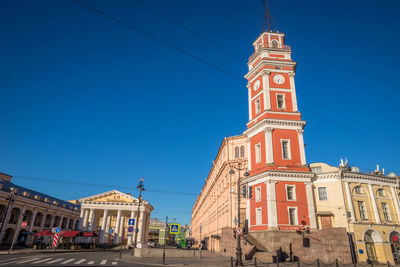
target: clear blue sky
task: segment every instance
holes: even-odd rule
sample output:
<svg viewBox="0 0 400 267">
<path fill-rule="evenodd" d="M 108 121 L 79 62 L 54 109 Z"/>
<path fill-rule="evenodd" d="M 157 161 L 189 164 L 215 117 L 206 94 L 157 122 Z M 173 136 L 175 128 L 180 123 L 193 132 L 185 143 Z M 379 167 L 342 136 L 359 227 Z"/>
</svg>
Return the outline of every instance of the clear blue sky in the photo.
<svg viewBox="0 0 400 267">
<path fill-rule="evenodd" d="M 140 176 L 144 176 L 147 190 L 144 196 L 155 208 L 153 216 L 162 217 L 168 215 L 183 223 L 189 223 L 193 203 L 202 186 L 223 138 L 242 133 L 248 118 L 246 83 L 208 66 L 110 20 L 70 0 L 56 1 L 0 1 L 0 100 L 0 171 L 14 175 L 14 182 L 64 199 L 75 199 L 114 189 L 137 194 L 135 189 Z M 399 76 L 400 6 L 399 1 L 346 1 L 342 0 L 320 1 L 271 0 L 271 11 L 281 31 L 287 33 L 287 43 L 293 46 L 293 57 L 298 63 L 296 82 L 299 104 L 313 110 L 300 109 L 308 123 L 305 132 L 307 163 L 321 161 L 338 166 L 340 157 L 348 157 L 350 164 L 371 171 L 378 163 L 388 171 L 400 172 Z M 252 43 L 261 31 L 264 6 L 260 0 L 183 1 L 142 0 L 149 6 L 175 19 L 203 37 L 193 35 L 134 1 L 83 1 L 186 51 L 241 77 L 247 72 L 246 60 L 252 53 Z M 325 115 L 372 137 L 359 134 L 315 114 Z M 235 53 L 230 55 L 210 44 L 206 38 Z M 106 185 L 89 187 L 82 182 Z M 70 181 L 53 183 L 50 179 Z"/>
</svg>

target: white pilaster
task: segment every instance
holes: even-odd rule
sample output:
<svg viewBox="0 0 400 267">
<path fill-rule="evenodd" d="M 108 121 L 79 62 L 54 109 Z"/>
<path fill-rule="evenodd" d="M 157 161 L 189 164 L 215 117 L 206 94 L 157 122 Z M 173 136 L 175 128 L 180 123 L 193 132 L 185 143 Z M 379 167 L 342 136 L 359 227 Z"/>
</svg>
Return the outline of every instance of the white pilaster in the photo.
<svg viewBox="0 0 400 267">
<path fill-rule="evenodd" d="M 247 85 L 248 91 L 248 101 L 249 117 L 249 122 L 252 118 L 252 114 L 251 103 L 251 85 L 249 84 Z"/>
<path fill-rule="evenodd" d="M 392 198 L 393 200 L 396 212 L 397 223 L 400 223 L 400 213 L 399 200 L 394 187 L 391 187 Z"/>
<path fill-rule="evenodd" d="M 371 184 L 368 184 L 370 195 L 370 200 L 372 204 L 374 215 L 376 223 L 381 223 L 380 217 L 379 215 L 379 211 L 378 211 L 375 197 L 372 186 Z"/>
<path fill-rule="evenodd" d="M 264 106 L 262 111 L 269 110 L 271 110 L 271 105 L 270 90 L 269 77 L 270 73 L 269 71 L 265 71 L 263 75 L 262 74 L 263 88 L 264 102 Z"/>
<path fill-rule="evenodd" d="M 355 219 L 355 214 L 353 205 L 352 200 L 352 196 L 350 191 L 349 184 L 348 182 L 345 182 L 345 190 L 347 195 L 346 199 L 347 201 L 347 205 L 350 211 L 351 217 L 351 221 L 353 222 L 357 221 Z M 347 217 L 347 214 L 346 215 Z"/>
<path fill-rule="evenodd" d="M 310 228 L 313 229 L 317 229 L 317 226 L 315 214 L 315 207 L 314 203 L 313 194 L 312 183 L 310 182 L 308 183 L 306 183 L 306 192 L 308 207 L 308 211 L 310 224 Z"/>
<path fill-rule="evenodd" d="M 268 228 L 274 228 L 278 227 L 278 220 L 276 200 L 276 192 L 275 187 L 276 181 L 270 180 L 266 182 L 267 190 L 267 206 L 268 224 Z"/>
<path fill-rule="evenodd" d="M 266 162 L 267 164 L 271 164 L 274 162 L 273 159 L 273 141 L 272 136 L 273 128 L 268 127 L 268 128 L 265 129 L 265 144 L 266 158 Z"/>
<path fill-rule="evenodd" d="M 56 215 L 57 216 L 55 212 L 52 216 L 52 217 L 49 228 L 51 229 L 55 226 L 53 226 L 55 219 Z"/>
<path fill-rule="evenodd" d="M 114 230 L 115 235 L 114 236 L 114 244 L 117 244 L 118 243 L 118 239 L 120 232 L 119 234 L 119 230 L 121 215 L 121 210 L 118 210 L 117 215 L 116 226 Z"/>
<path fill-rule="evenodd" d="M 33 214 L 30 224 L 30 226 L 29 231 L 32 232 L 34 225 L 35 220 L 37 215 L 37 209 L 35 206 Z"/>
<path fill-rule="evenodd" d="M 247 142 L 248 150 L 247 154 L 248 162 L 248 172 L 250 172 L 252 167 L 251 166 L 251 146 L 250 139 L 246 140 L 249 142 Z"/>
<path fill-rule="evenodd" d="M 86 216 L 86 214 L 87 210 L 82 208 L 81 207 L 80 216 L 78 229 L 81 230 L 83 230 L 84 224 L 83 226 L 84 220 L 84 219 Z"/>
<path fill-rule="evenodd" d="M 306 165 L 306 161 L 305 150 L 303 134 L 304 130 L 302 129 L 297 131 L 298 133 L 299 146 L 300 152 L 301 164 L 302 166 Z"/>
<path fill-rule="evenodd" d="M 297 100 L 296 93 L 294 77 L 295 74 L 294 73 L 290 73 L 289 76 L 290 84 L 292 92 L 291 93 L 292 98 L 293 112 L 297 112 L 298 110 Z"/>
</svg>

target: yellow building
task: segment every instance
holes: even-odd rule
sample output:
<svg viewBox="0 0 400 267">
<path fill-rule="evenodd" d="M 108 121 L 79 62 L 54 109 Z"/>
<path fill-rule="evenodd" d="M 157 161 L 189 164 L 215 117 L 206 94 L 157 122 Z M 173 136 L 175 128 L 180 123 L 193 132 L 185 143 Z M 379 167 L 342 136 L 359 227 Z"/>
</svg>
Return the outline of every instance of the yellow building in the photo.
<svg viewBox="0 0 400 267">
<path fill-rule="evenodd" d="M 72 203 L 58 199 L 24 187 L 19 186 L 11 182 L 12 176 L 2 173 L 0 173 L 0 244 L 5 245 L 10 245 L 14 241 L 17 246 L 30 246 L 34 241 L 34 234 L 43 230 L 50 230 L 54 227 L 61 227 L 62 230 L 74 230 L 78 228 L 79 222 L 80 206 Z M 27 221 L 27 227 L 22 227 L 22 221 Z"/>
<path fill-rule="evenodd" d="M 228 227 L 232 230 L 235 226 L 235 219 L 237 216 L 237 183 L 239 173 L 237 169 L 240 163 L 241 172 L 240 176 L 242 180 L 245 171 L 247 171 L 247 147 L 248 145 L 246 136 L 241 135 L 224 138 L 216 157 L 212 164 L 211 169 L 206 179 L 202 189 L 196 200 L 192 210 L 191 233 L 196 242 L 202 240 L 203 246 L 209 250 L 218 252 L 223 251 L 225 247 L 221 245 L 223 241 L 222 233 L 222 229 Z M 242 228 L 246 217 L 246 199 L 242 198 L 240 206 L 240 224 Z M 232 169 L 235 173 L 229 173 Z"/>
<path fill-rule="evenodd" d="M 317 220 L 319 229 L 334 227 L 345 227 L 350 234 L 350 238 L 354 245 L 354 256 L 361 262 L 369 261 L 387 263 L 400 263 L 400 228 L 399 177 L 392 174 L 385 176 L 383 172 L 378 170 L 369 174 L 360 173 L 357 167 L 350 168 L 347 164 L 343 164 L 338 168 L 330 166 L 324 163 L 314 163 L 309 166 L 315 174 L 315 178 L 313 182 Z"/>
</svg>

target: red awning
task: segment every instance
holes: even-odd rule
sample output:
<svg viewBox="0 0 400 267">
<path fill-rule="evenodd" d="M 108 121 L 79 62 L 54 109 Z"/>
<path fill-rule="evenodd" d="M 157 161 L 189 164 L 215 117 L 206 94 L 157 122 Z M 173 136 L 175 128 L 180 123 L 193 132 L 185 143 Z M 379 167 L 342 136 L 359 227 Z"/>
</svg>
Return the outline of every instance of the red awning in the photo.
<svg viewBox="0 0 400 267">
<path fill-rule="evenodd" d="M 50 230 L 44 230 L 38 233 L 35 234 L 38 236 L 54 236 L 54 232 L 53 234 Z"/>
<path fill-rule="evenodd" d="M 97 237 L 98 235 L 94 232 L 83 232 L 82 235 L 84 237 Z"/>
<path fill-rule="evenodd" d="M 60 236 L 65 237 L 75 237 L 81 234 L 81 232 L 79 231 L 61 231 Z"/>
</svg>

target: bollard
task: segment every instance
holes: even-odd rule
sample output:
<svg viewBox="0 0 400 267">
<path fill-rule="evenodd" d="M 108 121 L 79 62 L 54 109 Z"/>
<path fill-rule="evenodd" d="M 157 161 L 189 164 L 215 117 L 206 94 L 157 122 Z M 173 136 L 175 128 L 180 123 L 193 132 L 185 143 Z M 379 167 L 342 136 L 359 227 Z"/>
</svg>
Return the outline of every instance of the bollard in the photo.
<svg viewBox="0 0 400 267">
<path fill-rule="evenodd" d="M 279 267 L 279 259 L 277 257 L 277 267 Z"/>
<path fill-rule="evenodd" d="M 339 267 L 339 262 L 337 258 L 336 261 L 336 267 Z"/>
<path fill-rule="evenodd" d="M 257 260 L 255 256 L 254 261 L 254 266 L 257 267 Z"/>
<path fill-rule="evenodd" d="M 297 261 L 297 266 L 300 267 L 300 260 Z"/>
<path fill-rule="evenodd" d="M 387 267 L 390 267 L 390 264 L 388 260 L 387 265 Z"/>
<path fill-rule="evenodd" d="M 320 267 L 320 262 L 318 257 L 317 260 L 317 267 Z"/>
<path fill-rule="evenodd" d="M 354 263 L 354 267 L 357 267 L 357 263 L 355 261 Z"/>
<path fill-rule="evenodd" d="M 231 255 L 231 265 L 229 266 L 233 267 L 233 257 Z"/>
</svg>

